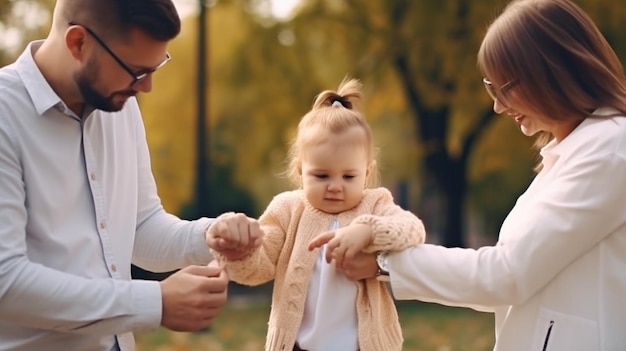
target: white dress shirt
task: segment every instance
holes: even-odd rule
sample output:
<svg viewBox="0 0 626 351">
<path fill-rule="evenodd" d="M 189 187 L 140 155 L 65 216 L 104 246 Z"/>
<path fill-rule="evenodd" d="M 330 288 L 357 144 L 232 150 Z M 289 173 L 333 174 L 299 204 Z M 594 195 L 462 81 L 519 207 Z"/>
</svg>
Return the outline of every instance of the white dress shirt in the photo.
<svg viewBox="0 0 626 351">
<path fill-rule="evenodd" d="M 569 135 L 559 143 L 553 142 L 542 150 L 543 168 L 523 195 L 519 198 L 503 224 L 496 245 L 475 250 L 457 248 L 449 249 L 433 245 L 423 245 L 398 253 L 389 253 L 388 260 L 392 290 L 397 299 L 414 299 L 454 306 L 462 306 L 496 313 L 496 342 L 494 351 L 626 351 L 626 203 L 626 118 L 613 109 L 601 108 L 594 113 L 600 115 L 620 115 L 607 118 L 587 118 Z"/>
<path fill-rule="evenodd" d="M 0 350 L 54 350 L 107 351 L 118 347 L 124 351 L 135 349 L 132 332 L 159 327 L 161 316 L 161 295 L 159 282 L 131 280 L 131 262 L 151 271 L 168 271 L 190 264 L 207 264 L 211 257 L 204 240 L 204 232 L 210 220 L 183 221 L 165 212 L 159 199 L 151 170 L 144 128 L 136 100 L 132 97 L 119 113 L 95 111 L 82 119 L 69 110 L 46 81 L 33 60 L 33 53 L 42 43 L 38 41 L 30 44 L 15 63 L 0 69 Z"/>
<path fill-rule="evenodd" d="M 328 264 L 325 259 L 326 244 L 319 251 L 313 272 L 308 287 L 304 315 L 297 339 L 298 345 L 302 350 L 337 351 L 355 351 L 359 350 L 358 338 L 357 301 L 358 288 L 356 282 L 350 280 L 332 264 Z M 336 217 L 331 224 L 329 230 L 339 230 L 339 221 Z"/>
</svg>

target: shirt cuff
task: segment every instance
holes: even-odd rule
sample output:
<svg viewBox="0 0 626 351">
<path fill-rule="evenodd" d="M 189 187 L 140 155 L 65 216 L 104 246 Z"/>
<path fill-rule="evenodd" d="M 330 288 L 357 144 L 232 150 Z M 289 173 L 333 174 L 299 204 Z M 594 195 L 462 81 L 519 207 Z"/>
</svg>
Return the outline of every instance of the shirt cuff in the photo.
<svg viewBox="0 0 626 351">
<path fill-rule="evenodd" d="M 197 220 L 197 222 L 194 231 L 193 237 L 191 241 L 191 257 L 194 257 L 195 264 L 200 264 L 204 265 L 210 263 L 214 258 L 208 245 L 206 241 L 206 232 L 211 224 L 214 222 L 215 218 L 201 218 Z"/>
<path fill-rule="evenodd" d="M 151 331 L 158 328 L 161 324 L 162 316 L 162 295 L 160 285 L 158 281 L 136 280 L 132 280 L 132 306 L 135 306 L 136 324 L 133 330 L 136 331 Z"/>
</svg>

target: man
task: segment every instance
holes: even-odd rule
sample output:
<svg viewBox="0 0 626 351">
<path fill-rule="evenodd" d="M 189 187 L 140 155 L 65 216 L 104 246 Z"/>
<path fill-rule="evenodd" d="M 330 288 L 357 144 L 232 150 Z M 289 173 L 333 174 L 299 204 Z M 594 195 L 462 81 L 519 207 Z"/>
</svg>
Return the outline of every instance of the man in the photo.
<svg viewBox="0 0 626 351">
<path fill-rule="evenodd" d="M 152 74 L 170 60 L 166 44 L 180 32 L 180 20 L 171 0 L 57 0 L 51 30 L 46 40 L 31 42 L 16 62 L 0 70 L 0 350 L 60 350 L 101 351 L 134 349 L 133 331 L 154 329 L 160 325 L 177 331 L 190 331 L 208 327 L 226 300 L 227 276 L 220 268 L 206 265 L 212 260 L 204 235 L 212 220 L 183 221 L 165 212 L 161 205 L 151 171 L 144 129 L 135 94 L 151 90 Z M 257 222 L 240 214 L 224 215 L 214 229 L 241 232 L 243 236 L 260 237 Z M 130 280 L 130 262 L 152 271 L 167 271 L 187 266 L 161 282 Z"/>
</svg>

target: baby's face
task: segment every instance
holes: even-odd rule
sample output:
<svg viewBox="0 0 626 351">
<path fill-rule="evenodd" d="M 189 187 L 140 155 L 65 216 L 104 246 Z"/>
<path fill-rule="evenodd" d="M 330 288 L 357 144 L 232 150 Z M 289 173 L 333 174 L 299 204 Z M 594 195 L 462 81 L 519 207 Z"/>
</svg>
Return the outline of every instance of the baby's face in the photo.
<svg viewBox="0 0 626 351">
<path fill-rule="evenodd" d="M 349 210 L 357 206 L 362 198 L 368 173 L 368 161 L 367 152 L 362 142 L 355 142 L 354 130 L 349 130 L 332 136 L 319 144 L 308 146 L 302 156 L 302 185 L 307 199 L 312 206 L 324 212 L 334 214 Z"/>
</svg>

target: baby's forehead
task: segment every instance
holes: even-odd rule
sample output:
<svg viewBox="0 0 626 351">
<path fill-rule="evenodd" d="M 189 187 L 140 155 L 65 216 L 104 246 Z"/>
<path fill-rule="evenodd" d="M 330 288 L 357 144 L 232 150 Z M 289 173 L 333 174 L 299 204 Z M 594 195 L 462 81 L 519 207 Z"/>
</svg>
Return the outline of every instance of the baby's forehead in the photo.
<svg viewBox="0 0 626 351">
<path fill-rule="evenodd" d="M 322 141 L 303 146 L 301 150 L 301 158 L 316 158 L 318 163 L 323 162 L 330 162 L 344 165 L 356 159 L 368 158 L 369 156 L 367 145 L 362 139 L 356 138 L 343 138 L 338 135 L 333 135 Z"/>
<path fill-rule="evenodd" d="M 358 125 L 348 126 L 344 128 L 340 128 L 331 129 L 330 126 L 316 125 L 301 133 L 301 137 L 304 144 L 312 145 L 330 142 L 349 143 L 362 142 L 367 140 L 367 134 L 364 128 Z"/>
</svg>

